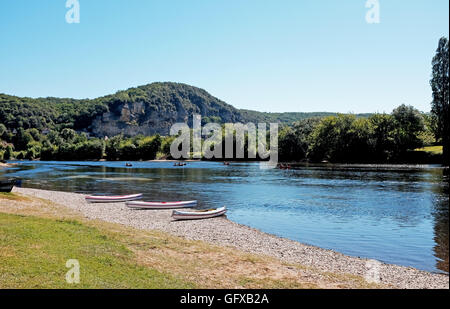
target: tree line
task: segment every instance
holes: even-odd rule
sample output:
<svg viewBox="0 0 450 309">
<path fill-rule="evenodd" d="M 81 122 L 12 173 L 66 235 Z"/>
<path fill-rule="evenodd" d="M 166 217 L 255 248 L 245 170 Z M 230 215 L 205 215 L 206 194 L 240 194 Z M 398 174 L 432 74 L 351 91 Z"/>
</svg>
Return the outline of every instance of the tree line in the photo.
<svg viewBox="0 0 450 309">
<path fill-rule="evenodd" d="M 395 162 L 406 161 L 412 150 L 425 146 L 431 146 L 438 142 L 435 137 L 433 125 L 433 116 L 421 113 L 411 106 L 401 105 L 390 114 L 375 114 L 366 118 L 358 118 L 353 115 L 344 114 L 322 118 L 313 118 L 294 123 L 294 125 L 285 127 L 279 133 L 279 155 L 281 161 L 300 161 L 305 160 L 317 162 L 323 161 L 356 163 Z"/>
<path fill-rule="evenodd" d="M 401 105 L 390 114 L 374 114 L 366 118 L 357 117 L 351 114 L 305 119 L 290 125 L 283 125 L 279 131 L 279 161 L 306 161 L 320 162 L 324 160 L 332 162 L 396 162 L 404 160 L 410 151 L 421 147 L 437 144 L 436 135 L 437 128 L 433 125 L 436 121 L 432 115 L 422 113 L 411 106 Z M 120 135 L 109 138 L 90 137 L 87 133 L 79 132 L 69 128 L 65 128 L 60 131 L 52 130 L 45 132 L 40 131 L 35 128 L 29 129 L 20 128 L 12 132 L 0 123 L 0 159 L 81 160 L 150 160 L 158 158 L 170 158 L 170 146 L 175 137 L 171 136 L 164 137 L 159 135 L 147 136 L 137 136 L 129 138 Z M 248 139 L 243 147 L 248 150 Z M 225 145 L 220 146 L 225 150 Z"/>
<path fill-rule="evenodd" d="M 138 136 L 131 138 L 125 138 L 119 135 L 110 139 L 104 138 L 89 137 L 88 133 L 78 132 L 72 129 L 66 128 L 59 132 L 54 130 L 44 134 L 36 129 L 27 129 L 19 128 L 15 134 L 11 133 L 4 125 L 0 124 L 0 137 L 2 141 L 0 144 L 0 159 L 7 160 L 15 159 L 22 160 L 22 159 L 33 160 L 38 159 L 47 161 L 52 160 L 61 160 L 66 161 L 81 160 L 98 160 L 102 159 L 113 160 L 150 160 L 154 159 L 158 156 L 166 158 L 167 154 L 157 153 L 169 149 L 166 145 L 172 139 L 171 137 L 163 138 L 158 135 L 150 136 Z"/>
</svg>

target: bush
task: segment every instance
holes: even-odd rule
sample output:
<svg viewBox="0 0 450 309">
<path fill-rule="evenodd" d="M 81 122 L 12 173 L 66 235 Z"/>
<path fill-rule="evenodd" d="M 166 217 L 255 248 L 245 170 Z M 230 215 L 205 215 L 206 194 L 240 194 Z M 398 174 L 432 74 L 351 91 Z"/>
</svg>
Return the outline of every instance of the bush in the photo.
<svg viewBox="0 0 450 309">
<path fill-rule="evenodd" d="M 55 154 L 57 151 L 57 147 L 55 146 L 48 146 L 50 147 L 43 148 L 41 152 L 40 159 L 44 161 L 50 161 L 55 159 Z"/>
<path fill-rule="evenodd" d="M 10 160 L 14 158 L 13 148 L 9 145 L 8 145 L 4 154 L 3 157 L 4 160 Z"/>
<path fill-rule="evenodd" d="M 17 159 L 18 160 L 24 160 L 26 156 L 26 151 L 18 151 L 20 152 L 15 152 L 13 153 L 13 157 Z"/>
<path fill-rule="evenodd" d="M 138 143 L 138 155 L 139 159 L 146 160 L 152 160 L 156 158 L 156 155 L 161 146 L 161 138 L 159 135 L 155 135 L 157 136 L 142 138 Z"/>
<path fill-rule="evenodd" d="M 97 140 L 89 140 L 89 141 L 77 145 L 76 154 L 77 152 L 78 156 L 77 159 L 80 160 L 98 160 L 103 158 L 104 151 L 105 149 L 105 145 L 103 141 Z"/>
</svg>

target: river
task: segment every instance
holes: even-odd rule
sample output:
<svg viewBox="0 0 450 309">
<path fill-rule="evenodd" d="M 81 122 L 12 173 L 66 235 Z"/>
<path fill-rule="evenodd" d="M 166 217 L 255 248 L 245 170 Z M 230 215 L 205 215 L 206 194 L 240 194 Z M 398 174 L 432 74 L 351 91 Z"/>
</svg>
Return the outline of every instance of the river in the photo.
<svg viewBox="0 0 450 309">
<path fill-rule="evenodd" d="M 261 169 L 258 163 L 233 163 L 229 166 L 214 162 L 189 162 L 185 167 L 174 167 L 172 162 L 132 162 L 133 167 L 126 167 L 124 162 L 56 162 L 24 161 L 15 167 L 0 171 L 0 176 L 16 176 L 21 178 L 23 187 L 86 193 L 116 194 L 131 193 L 144 193 L 146 200 L 157 201 L 189 200 L 198 199 L 200 209 L 227 205 L 229 219 L 276 235 L 304 243 L 335 250 L 348 255 L 377 259 L 383 262 L 413 267 L 433 272 L 448 273 L 449 196 L 448 191 L 448 181 L 444 180 L 441 167 L 435 166 L 408 166 L 338 165 L 329 164 L 317 165 L 302 165 L 290 170 Z"/>
</svg>

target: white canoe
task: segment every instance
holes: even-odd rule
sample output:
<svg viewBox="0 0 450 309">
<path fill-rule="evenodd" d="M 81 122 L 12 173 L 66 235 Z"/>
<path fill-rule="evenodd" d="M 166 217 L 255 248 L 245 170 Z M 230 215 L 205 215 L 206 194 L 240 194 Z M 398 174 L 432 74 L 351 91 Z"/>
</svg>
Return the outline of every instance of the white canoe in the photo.
<svg viewBox="0 0 450 309">
<path fill-rule="evenodd" d="M 224 215 L 227 212 L 226 207 L 222 207 L 215 209 L 201 211 L 203 210 L 195 211 L 176 211 L 178 210 L 173 211 L 172 216 L 175 220 L 184 220 L 203 219 L 210 218 Z"/>
<path fill-rule="evenodd" d="M 193 207 L 197 205 L 197 200 L 192 200 L 194 201 L 187 201 L 165 202 L 155 202 L 135 201 L 127 202 L 126 205 L 131 208 L 148 209 L 167 209 L 186 208 Z"/>
<path fill-rule="evenodd" d="M 131 194 L 131 195 L 111 196 L 86 196 L 85 198 L 87 202 L 94 203 L 110 203 L 123 202 L 137 200 L 142 198 L 143 194 Z"/>
</svg>

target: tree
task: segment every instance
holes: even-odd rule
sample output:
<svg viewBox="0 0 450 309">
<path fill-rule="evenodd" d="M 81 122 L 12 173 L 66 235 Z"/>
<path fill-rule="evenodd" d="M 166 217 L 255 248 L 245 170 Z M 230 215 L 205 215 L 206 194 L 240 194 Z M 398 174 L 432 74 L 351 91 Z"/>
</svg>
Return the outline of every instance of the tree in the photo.
<svg viewBox="0 0 450 309">
<path fill-rule="evenodd" d="M 375 114 L 369 118 L 371 129 L 371 140 L 370 142 L 373 146 L 374 151 L 373 156 L 377 161 L 386 161 L 391 157 L 394 150 L 394 130 L 395 126 L 394 119 L 391 115 L 385 114 Z"/>
<path fill-rule="evenodd" d="M 120 144 L 120 148 L 119 149 L 121 157 L 119 158 L 122 160 L 139 160 L 139 156 L 138 152 L 137 147 L 133 142 L 132 140 L 126 140 Z"/>
<path fill-rule="evenodd" d="M 160 135 L 156 135 L 152 137 L 146 137 L 140 140 L 139 142 L 138 149 L 139 159 L 146 160 L 151 160 L 155 159 L 157 153 L 160 148 L 161 144 L 162 141 Z"/>
<path fill-rule="evenodd" d="M 170 147 L 172 143 L 175 139 L 177 137 L 173 136 L 167 136 L 163 138 L 160 149 L 161 149 L 161 151 L 166 157 L 167 158 L 171 158 Z"/>
<path fill-rule="evenodd" d="M 4 160 L 9 160 L 13 158 L 13 148 L 9 145 L 8 145 L 4 154 Z"/>
<path fill-rule="evenodd" d="M 26 130 L 26 132 L 28 132 L 32 137 L 34 141 L 39 141 L 41 138 L 40 134 L 38 130 L 34 128 L 31 129 Z"/>
<path fill-rule="evenodd" d="M 308 154 L 312 160 L 317 161 L 324 159 L 334 162 L 363 162 L 368 159 L 369 147 L 368 141 L 370 134 L 369 130 L 370 128 L 369 121 L 364 118 L 358 119 L 353 115 L 340 115 L 323 118 L 311 134 L 311 142 L 310 149 Z"/>
<path fill-rule="evenodd" d="M 76 132 L 72 129 L 66 128 L 62 130 L 60 135 L 66 142 L 71 143 L 72 143 L 77 135 Z"/>
<path fill-rule="evenodd" d="M 108 160 L 112 161 L 117 160 L 121 157 L 121 154 L 120 145 L 123 139 L 123 135 L 117 135 L 107 141 L 105 151 L 107 159 Z"/>
<path fill-rule="evenodd" d="M 294 131 L 291 127 L 287 126 L 280 131 L 279 136 L 279 158 L 283 161 L 295 161 L 305 158 L 306 151 L 302 149 L 299 138 L 296 135 Z"/>
<path fill-rule="evenodd" d="M 5 125 L 1 123 L 0 124 L 0 140 L 5 132 L 6 134 L 7 129 Z"/>
<path fill-rule="evenodd" d="M 104 141 L 98 139 L 94 139 L 78 144 L 76 150 L 77 154 L 77 160 L 91 160 L 102 159 L 105 147 L 105 145 Z"/>
<path fill-rule="evenodd" d="M 415 149 L 422 146 L 422 142 L 418 135 L 425 130 L 425 123 L 424 119 L 422 115 L 418 110 L 411 106 L 406 106 L 404 104 L 393 110 L 392 117 L 394 118 L 395 132 L 394 140 L 398 155 L 403 156 L 407 150 Z"/>
<path fill-rule="evenodd" d="M 432 112 L 436 117 L 438 123 L 437 137 L 442 139 L 443 147 L 443 154 L 444 164 L 448 166 L 449 164 L 449 141 L 450 136 L 449 121 L 450 114 L 449 103 L 449 59 L 448 38 L 442 37 L 439 41 L 438 47 L 436 51 L 436 54 L 432 61 L 432 78 L 430 82 L 433 94 L 432 108 Z"/>
<path fill-rule="evenodd" d="M 320 122 L 320 118 L 307 118 L 294 123 L 292 126 L 288 126 L 282 129 L 279 134 L 279 158 L 284 161 L 297 161 L 304 160 L 306 157 L 310 142 L 310 137 L 315 128 Z"/>
<path fill-rule="evenodd" d="M 28 143 L 32 142 L 33 140 L 32 136 L 22 128 L 19 128 L 15 137 L 14 140 L 15 149 L 20 151 L 21 150 L 26 150 L 27 148 Z"/>
</svg>

